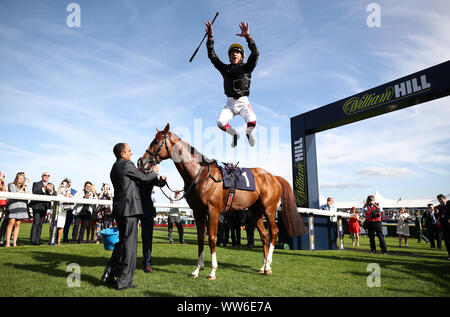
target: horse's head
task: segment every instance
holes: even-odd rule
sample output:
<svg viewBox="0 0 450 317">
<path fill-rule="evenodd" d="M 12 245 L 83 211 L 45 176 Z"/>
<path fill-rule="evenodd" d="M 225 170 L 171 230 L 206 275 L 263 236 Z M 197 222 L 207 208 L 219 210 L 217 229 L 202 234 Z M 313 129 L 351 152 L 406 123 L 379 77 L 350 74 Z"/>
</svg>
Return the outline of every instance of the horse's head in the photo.
<svg viewBox="0 0 450 317">
<path fill-rule="evenodd" d="M 159 164 L 162 161 L 171 157 L 171 154 L 173 143 L 171 139 L 171 132 L 169 132 L 170 126 L 168 122 L 163 131 L 157 130 L 155 137 L 142 157 L 138 161 L 138 166 L 141 170 L 148 171 L 155 165 Z"/>
</svg>

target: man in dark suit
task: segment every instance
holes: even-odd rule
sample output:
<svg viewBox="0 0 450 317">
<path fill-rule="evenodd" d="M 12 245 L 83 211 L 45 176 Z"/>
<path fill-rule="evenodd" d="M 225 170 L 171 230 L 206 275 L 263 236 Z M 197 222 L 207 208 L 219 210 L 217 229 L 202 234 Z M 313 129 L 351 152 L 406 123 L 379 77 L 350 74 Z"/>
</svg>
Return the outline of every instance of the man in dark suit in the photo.
<svg viewBox="0 0 450 317">
<path fill-rule="evenodd" d="M 40 240 L 43 222 L 48 209 L 50 209 L 51 203 L 42 201 L 31 201 L 30 206 L 33 211 L 33 222 L 30 235 L 30 245 L 40 245 Z M 32 194 L 43 195 L 51 195 L 56 196 L 56 192 L 52 183 L 49 182 L 50 176 L 49 172 L 44 172 L 41 177 L 42 179 L 41 181 L 33 183 L 32 190 Z"/>
<path fill-rule="evenodd" d="M 450 260 L 450 201 L 447 201 L 446 195 L 440 194 L 437 197 L 440 204 L 436 208 L 437 211 L 436 216 L 438 220 L 440 229 L 442 232 L 442 237 L 444 241 L 448 254 L 448 260 Z"/>
<path fill-rule="evenodd" d="M 119 242 L 116 243 L 111 257 L 101 278 L 102 282 L 109 284 L 115 283 L 116 288 L 120 290 L 130 288 L 135 288 L 136 286 L 132 285 L 136 263 L 137 249 L 138 222 L 143 212 L 140 193 L 136 182 L 150 182 L 157 177 L 158 168 L 154 166 L 152 171 L 147 174 L 139 170 L 131 161 L 132 152 L 128 144 L 124 143 L 117 143 L 114 148 L 113 151 L 117 159 L 111 170 L 110 177 L 114 188 L 113 207 L 113 216 L 117 223 L 119 231 Z M 117 276 L 117 282 L 113 279 Z"/>
<path fill-rule="evenodd" d="M 151 267 L 152 246 L 153 234 L 154 221 L 154 217 L 156 217 L 156 210 L 153 203 L 152 195 L 152 191 L 154 186 L 163 187 L 166 183 L 166 177 L 161 176 L 159 180 L 156 178 L 149 182 L 139 182 L 138 186 L 140 191 L 141 199 L 143 210 L 143 214 L 140 219 L 141 223 L 141 235 L 143 246 L 143 269 L 145 273 L 150 273 L 153 271 Z"/>
<path fill-rule="evenodd" d="M 430 242 L 430 245 L 433 250 L 435 247 L 435 241 L 436 239 L 438 249 L 441 249 L 441 239 L 440 235 L 438 222 L 435 213 L 435 211 L 432 203 L 427 205 L 428 209 L 424 212 L 423 217 L 424 225 L 427 230 L 427 235 Z"/>
</svg>

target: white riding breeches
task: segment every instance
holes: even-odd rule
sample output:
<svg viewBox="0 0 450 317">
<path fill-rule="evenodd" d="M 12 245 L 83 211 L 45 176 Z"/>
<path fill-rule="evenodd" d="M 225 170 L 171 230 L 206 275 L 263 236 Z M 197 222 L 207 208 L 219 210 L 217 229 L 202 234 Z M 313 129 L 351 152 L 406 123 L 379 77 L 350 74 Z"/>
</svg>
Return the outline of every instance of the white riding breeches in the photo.
<svg viewBox="0 0 450 317">
<path fill-rule="evenodd" d="M 224 108 L 221 112 L 218 118 L 217 123 L 218 127 L 223 129 L 226 125 L 234 116 L 239 115 L 245 119 L 246 123 L 256 121 L 256 116 L 254 112 L 249 103 L 248 96 L 244 96 L 237 99 L 231 97 L 227 97 L 227 103 Z"/>
</svg>

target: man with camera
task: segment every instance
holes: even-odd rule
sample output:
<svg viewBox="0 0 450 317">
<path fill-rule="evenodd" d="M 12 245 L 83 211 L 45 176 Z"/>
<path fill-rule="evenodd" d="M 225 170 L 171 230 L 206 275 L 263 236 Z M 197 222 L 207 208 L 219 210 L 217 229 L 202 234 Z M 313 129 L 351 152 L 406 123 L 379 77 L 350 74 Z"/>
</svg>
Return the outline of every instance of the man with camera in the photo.
<svg viewBox="0 0 450 317">
<path fill-rule="evenodd" d="M 95 218 L 96 222 L 97 236 L 97 245 L 101 237 L 100 232 L 104 229 L 113 227 L 114 220 L 112 216 L 112 212 L 111 208 L 107 205 L 100 205 Z M 112 200 L 113 198 L 109 185 L 104 182 L 101 189 L 101 193 L 98 194 L 98 199 L 103 200 Z"/>
<path fill-rule="evenodd" d="M 381 216 L 382 210 L 379 205 L 379 203 L 376 203 L 373 195 L 369 195 L 367 198 L 366 203 L 363 208 L 365 215 L 365 224 L 364 228 L 367 230 L 370 242 L 371 253 L 376 253 L 375 232 L 379 240 L 381 251 L 383 254 L 387 252 L 386 245 L 382 231 L 382 225 L 381 220 L 382 222 Z"/>
</svg>

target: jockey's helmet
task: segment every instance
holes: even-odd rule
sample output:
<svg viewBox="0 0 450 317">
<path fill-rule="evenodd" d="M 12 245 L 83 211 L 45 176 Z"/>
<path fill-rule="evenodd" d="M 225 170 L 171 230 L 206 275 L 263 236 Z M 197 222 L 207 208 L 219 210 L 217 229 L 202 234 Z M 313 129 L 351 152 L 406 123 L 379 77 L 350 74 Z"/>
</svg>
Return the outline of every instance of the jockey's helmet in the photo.
<svg viewBox="0 0 450 317">
<path fill-rule="evenodd" d="M 228 50 L 228 56 L 230 56 L 231 52 L 236 51 L 240 52 L 242 56 L 241 62 L 242 61 L 245 59 L 245 53 L 243 47 L 238 43 L 234 43 L 232 44 L 231 44 Z"/>
</svg>

